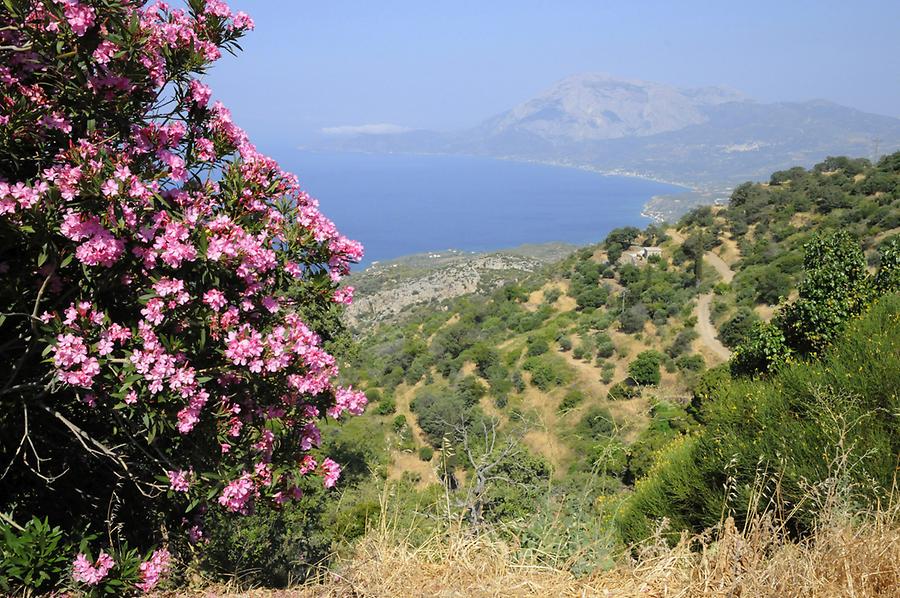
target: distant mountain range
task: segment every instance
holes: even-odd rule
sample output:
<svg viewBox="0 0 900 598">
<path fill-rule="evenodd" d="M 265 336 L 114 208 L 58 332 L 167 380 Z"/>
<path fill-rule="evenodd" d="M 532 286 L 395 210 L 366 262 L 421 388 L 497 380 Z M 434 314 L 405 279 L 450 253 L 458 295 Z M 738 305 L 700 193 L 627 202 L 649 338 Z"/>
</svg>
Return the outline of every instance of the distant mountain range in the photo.
<svg viewBox="0 0 900 598">
<path fill-rule="evenodd" d="M 719 87 L 685 89 L 645 81 L 620 79 L 598 74 L 581 74 L 562 80 L 545 92 L 473 128 L 451 133 L 406 129 L 387 125 L 336 128 L 358 134 L 324 135 L 311 145 L 316 149 L 392 152 L 469 154 L 579 166 L 605 172 L 631 174 L 684 184 L 695 188 L 710 189 L 768 177 L 770 172 L 796 165 L 810 166 L 829 155 L 871 156 L 900 150 L 900 119 L 867 113 L 826 101 L 760 103 L 732 90 Z"/>
</svg>

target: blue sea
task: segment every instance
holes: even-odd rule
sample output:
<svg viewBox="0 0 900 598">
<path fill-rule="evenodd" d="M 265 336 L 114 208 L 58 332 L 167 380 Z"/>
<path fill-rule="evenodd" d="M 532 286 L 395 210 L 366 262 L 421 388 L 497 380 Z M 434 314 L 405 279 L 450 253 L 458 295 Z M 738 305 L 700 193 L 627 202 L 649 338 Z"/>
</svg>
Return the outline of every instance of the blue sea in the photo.
<svg viewBox="0 0 900 598">
<path fill-rule="evenodd" d="M 640 214 L 643 204 L 654 195 L 683 191 L 681 187 L 628 177 L 606 176 L 576 169 L 475 157 L 282 151 L 276 154 L 283 168 L 298 175 L 303 188 L 320 202 L 321 211 L 335 222 L 342 233 L 363 243 L 367 253 L 358 269 L 372 263 L 411 254 L 452 249 L 479 251 L 508 248 L 527 243 L 563 242 L 582 245 L 602 240 L 612 228 L 630 225 L 642 227 L 651 222 Z"/>
</svg>

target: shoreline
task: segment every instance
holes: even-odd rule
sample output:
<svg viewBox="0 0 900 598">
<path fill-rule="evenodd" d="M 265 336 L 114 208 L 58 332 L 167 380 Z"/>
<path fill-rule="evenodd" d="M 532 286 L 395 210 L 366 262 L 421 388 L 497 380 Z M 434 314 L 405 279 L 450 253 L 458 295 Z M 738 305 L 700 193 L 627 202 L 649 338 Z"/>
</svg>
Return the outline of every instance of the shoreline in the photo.
<svg viewBox="0 0 900 598">
<path fill-rule="evenodd" d="M 638 179 L 682 188 L 686 192 L 705 192 L 710 190 L 709 186 L 696 183 L 663 179 L 652 174 L 626 170 L 605 170 L 589 164 L 573 163 L 561 161 L 531 159 L 512 156 L 504 156 L 464 153 L 432 152 L 411 152 L 393 151 L 377 152 L 354 149 L 318 149 L 309 147 L 297 146 L 294 150 L 315 153 L 340 153 L 370 155 L 374 156 L 383 155 L 455 157 L 473 158 L 495 160 L 518 163 L 540 165 L 584 171 L 607 177 L 620 177 Z"/>
<path fill-rule="evenodd" d="M 408 152 L 396 151 L 376 152 L 357 149 L 325 150 L 300 146 L 295 146 L 296 151 L 324 154 L 329 153 L 343 153 L 376 156 L 383 155 L 457 157 L 494 160 L 516 163 L 537 165 L 583 171 L 606 177 L 619 177 L 635 179 L 678 187 L 680 191 L 653 195 L 643 202 L 639 216 L 657 224 L 666 222 L 667 216 L 665 212 L 653 209 L 655 203 L 674 200 L 677 205 L 683 199 L 700 197 L 711 199 L 710 205 L 718 200 L 712 196 L 721 193 L 729 193 L 733 187 L 727 183 L 711 184 L 701 184 L 690 182 L 668 180 L 649 173 L 617 169 L 609 170 L 587 164 L 562 161 L 533 159 L 511 156 L 503 156 L 463 153 L 431 152 Z"/>
</svg>

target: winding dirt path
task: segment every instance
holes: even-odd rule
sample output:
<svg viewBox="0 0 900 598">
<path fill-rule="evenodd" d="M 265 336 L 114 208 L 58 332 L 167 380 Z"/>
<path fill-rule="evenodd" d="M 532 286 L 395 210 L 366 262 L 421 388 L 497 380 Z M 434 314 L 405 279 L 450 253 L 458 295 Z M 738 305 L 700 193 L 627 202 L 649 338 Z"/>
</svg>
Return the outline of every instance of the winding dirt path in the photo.
<svg viewBox="0 0 900 598">
<path fill-rule="evenodd" d="M 694 314 L 697 320 L 696 330 L 700 341 L 709 351 L 713 356 L 722 361 L 727 361 L 731 356 L 731 351 L 718 340 L 716 327 L 712 324 L 710 306 L 714 294 L 710 292 L 698 297 L 697 303 L 694 310 Z M 706 252 L 703 257 L 704 261 L 715 269 L 725 283 L 731 283 L 735 274 L 728 264 L 718 255 L 712 252 Z M 666 232 L 679 244 L 684 243 L 684 236 L 673 228 Z"/>
<path fill-rule="evenodd" d="M 723 361 L 727 361 L 731 356 L 731 351 L 721 343 L 717 337 L 717 331 L 711 321 L 710 305 L 714 293 L 706 293 L 698 298 L 697 304 L 694 311 L 697 321 L 696 329 L 700 340 L 715 356 Z"/>
<path fill-rule="evenodd" d="M 706 252 L 704 255 L 704 261 L 713 267 L 722 278 L 725 283 L 731 283 L 735 274 L 728 265 L 719 255 L 712 252 Z"/>
</svg>

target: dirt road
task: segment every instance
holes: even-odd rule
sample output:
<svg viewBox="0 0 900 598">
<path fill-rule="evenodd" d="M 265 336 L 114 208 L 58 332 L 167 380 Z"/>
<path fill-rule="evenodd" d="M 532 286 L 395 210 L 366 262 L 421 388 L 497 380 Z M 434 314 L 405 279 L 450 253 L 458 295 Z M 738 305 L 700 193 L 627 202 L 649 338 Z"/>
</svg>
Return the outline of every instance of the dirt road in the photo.
<svg viewBox="0 0 900 598">
<path fill-rule="evenodd" d="M 731 356 L 731 351 L 720 342 L 717 337 L 717 331 L 711 320 L 711 314 L 710 307 L 713 296 L 712 292 L 699 296 L 694 310 L 694 314 L 697 320 L 696 330 L 700 341 L 714 357 L 726 362 Z M 731 283 L 734 277 L 734 272 L 720 256 L 712 252 L 705 252 L 704 261 L 715 269 L 725 283 Z M 678 243 L 684 243 L 684 236 L 673 230 L 669 230 L 668 234 Z"/>
<path fill-rule="evenodd" d="M 707 293 L 699 297 L 694 312 L 697 321 L 696 330 L 702 343 L 717 357 L 726 362 L 731 356 L 731 351 L 720 342 L 717 337 L 717 331 L 713 325 L 711 320 L 710 305 L 714 293 Z"/>
</svg>

